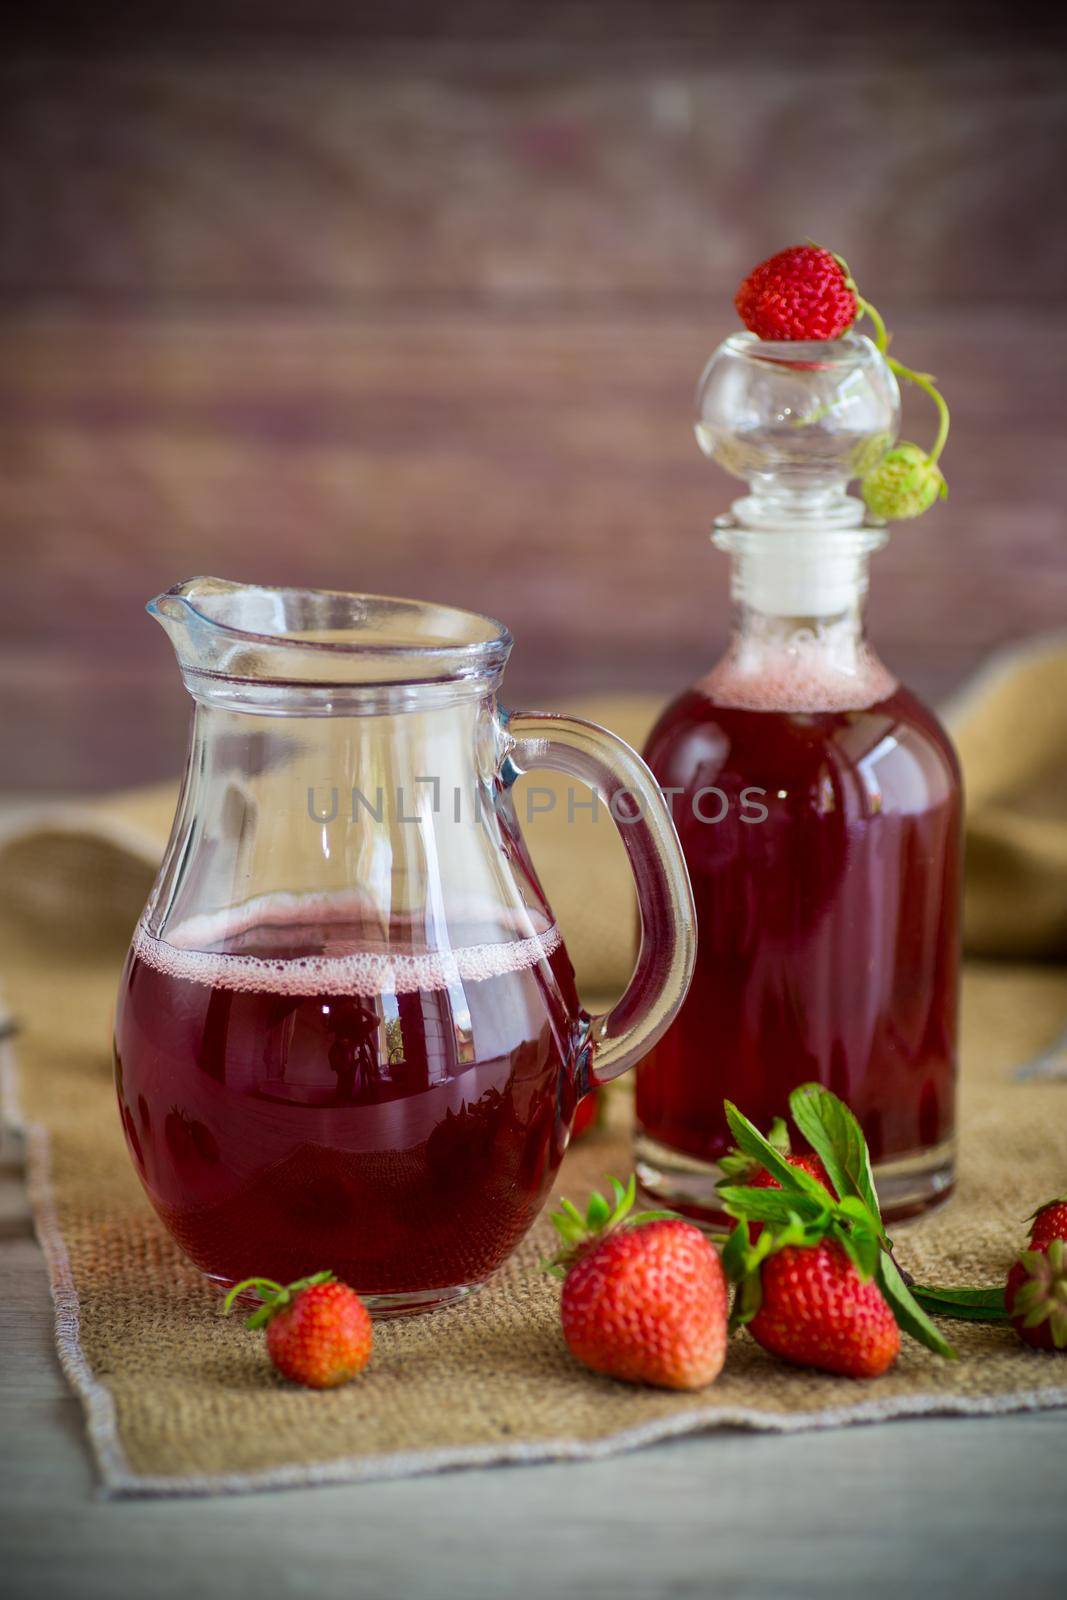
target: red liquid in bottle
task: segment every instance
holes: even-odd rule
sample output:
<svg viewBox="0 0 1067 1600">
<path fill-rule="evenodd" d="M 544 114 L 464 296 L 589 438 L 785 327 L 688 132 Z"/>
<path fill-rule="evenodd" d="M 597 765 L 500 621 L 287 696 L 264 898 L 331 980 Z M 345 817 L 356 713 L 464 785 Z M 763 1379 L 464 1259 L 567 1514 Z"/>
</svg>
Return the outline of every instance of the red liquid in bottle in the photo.
<svg viewBox="0 0 1067 1600">
<path fill-rule="evenodd" d="M 197 1267 L 224 1284 L 257 1274 L 285 1282 L 327 1267 L 362 1293 L 423 1305 L 482 1281 L 506 1258 L 535 1219 L 564 1151 L 574 1106 L 578 1008 L 570 965 L 554 927 L 514 934 L 486 922 L 451 930 L 453 954 L 425 951 L 404 924 L 374 930 L 349 904 L 269 901 L 228 927 L 184 928 L 165 944 L 139 931 L 124 974 L 116 1026 L 116 1078 L 123 1124 L 138 1173 L 158 1214 Z"/>
<path fill-rule="evenodd" d="M 722 1109 L 727 1096 L 763 1129 L 788 1110 L 788 1094 L 801 1081 L 820 1080 L 855 1109 L 876 1165 L 938 1152 L 954 1132 L 958 958 L 960 789 L 955 755 L 935 717 L 877 666 L 887 693 L 865 708 L 807 712 L 718 703 L 714 677 L 667 708 L 644 752 L 661 785 L 682 790 L 672 804 L 697 901 L 699 944 L 696 974 L 680 1016 L 637 1070 L 637 1117 L 652 1168 L 670 1151 L 713 1165 L 731 1144 Z M 704 786 L 718 790 L 697 802 L 706 823 L 694 816 L 693 795 Z M 712 1177 L 706 1185 L 708 1215 L 714 1215 Z M 882 1197 L 894 1213 L 892 1185 Z M 921 1207 L 906 1200 L 896 1214 Z"/>
</svg>

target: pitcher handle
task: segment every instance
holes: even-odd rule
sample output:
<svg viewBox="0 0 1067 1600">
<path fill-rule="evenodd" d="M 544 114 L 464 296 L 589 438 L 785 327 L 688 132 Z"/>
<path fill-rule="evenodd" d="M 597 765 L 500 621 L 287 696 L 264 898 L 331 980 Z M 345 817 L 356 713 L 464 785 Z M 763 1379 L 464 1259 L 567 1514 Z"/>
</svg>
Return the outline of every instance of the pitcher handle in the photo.
<svg viewBox="0 0 1067 1600">
<path fill-rule="evenodd" d="M 689 877 L 670 812 L 651 771 L 639 755 L 619 737 L 596 724 L 566 715 L 516 712 L 506 714 L 510 762 L 517 775 L 538 767 L 557 770 L 581 780 L 606 804 L 622 838 L 637 887 L 641 932 L 637 962 L 626 992 L 607 1014 L 591 1017 L 591 1084 L 601 1087 L 636 1063 L 659 1039 L 677 1013 L 693 976 L 696 948 L 696 912 Z"/>
</svg>

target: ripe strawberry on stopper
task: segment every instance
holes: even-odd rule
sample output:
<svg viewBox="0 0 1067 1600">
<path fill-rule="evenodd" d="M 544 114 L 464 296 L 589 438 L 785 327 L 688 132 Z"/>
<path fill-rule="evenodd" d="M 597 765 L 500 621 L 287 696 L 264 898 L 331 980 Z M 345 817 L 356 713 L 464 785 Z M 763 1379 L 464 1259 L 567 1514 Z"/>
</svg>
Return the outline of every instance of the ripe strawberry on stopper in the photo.
<svg viewBox="0 0 1067 1600">
<path fill-rule="evenodd" d="M 571 1354 L 591 1370 L 627 1381 L 680 1390 L 700 1389 L 718 1377 L 726 1355 L 728 1302 L 726 1282 L 717 1250 L 693 1224 L 657 1212 L 629 1216 L 636 1190 L 633 1178 L 626 1190 L 613 1178 L 614 1209 L 598 1194 L 592 1195 L 585 1218 L 566 1200 L 553 1219 L 565 1247 L 546 1267 L 557 1276 L 562 1275 L 561 1318 L 564 1337 Z"/>
<path fill-rule="evenodd" d="M 777 341 L 829 340 L 838 337 L 856 321 L 858 302 L 842 265 L 831 252 L 810 244 L 784 249 L 758 265 L 741 284 L 734 301 L 743 325 L 762 339 Z"/>
<path fill-rule="evenodd" d="M 246 1320 L 248 1328 L 266 1327 L 267 1349 L 274 1367 L 286 1378 L 314 1389 L 331 1388 L 346 1382 L 363 1370 L 370 1358 L 373 1338 L 371 1318 L 358 1294 L 326 1271 L 284 1287 L 269 1279 L 249 1279 L 235 1286 L 228 1295 L 223 1309 L 228 1313 L 240 1293 L 254 1287 L 264 1303 Z"/>
<path fill-rule="evenodd" d="M 860 294 L 845 262 L 829 250 L 811 244 L 786 248 L 764 261 L 743 280 L 734 302 L 744 326 L 764 341 L 827 341 L 840 337 L 862 317 L 870 321 L 873 340 L 893 373 L 923 390 L 937 406 L 939 425 L 933 447 L 929 451 L 905 441 L 891 448 L 863 475 L 861 492 L 870 512 L 883 521 L 917 518 L 949 492 L 938 463 L 950 430 L 948 409 L 931 375 L 914 371 L 889 354 L 889 335 L 879 311 Z M 825 416 L 825 405 L 812 412 L 813 420 Z M 801 370 L 807 363 L 794 363 Z"/>
</svg>

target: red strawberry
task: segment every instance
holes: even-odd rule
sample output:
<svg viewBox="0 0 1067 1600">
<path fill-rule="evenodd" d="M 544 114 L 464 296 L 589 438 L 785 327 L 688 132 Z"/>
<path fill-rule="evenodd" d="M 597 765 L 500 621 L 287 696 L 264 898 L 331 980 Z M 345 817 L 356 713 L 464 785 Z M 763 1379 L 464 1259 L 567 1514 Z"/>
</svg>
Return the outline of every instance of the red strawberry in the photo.
<svg viewBox="0 0 1067 1600">
<path fill-rule="evenodd" d="M 790 1166 L 801 1168 L 818 1181 L 825 1188 L 832 1194 L 832 1186 L 821 1159 L 815 1154 L 805 1154 L 795 1155 L 785 1153 L 784 1158 Z M 756 1167 L 754 1174 L 746 1181 L 749 1188 L 780 1190 L 781 1184 L 765 1168 Z M 762 1231 L 763 1224 L 754 1221 L 751 1225 L 751 1236 L 754 1242 Z"/>
<path fill-rule="evenodd" d="M 832 1186 L 824 1165 L 818 1155 L 810 1154 L 786 1154 L 785 1158 L 789 1165 L 804 1170 L 824 1187 L 832 1193 Z M 750 1187 L 766 1189 L 780 1189 L 782 1185 L 764 1168 L 758 1167 L 748 1181 Z"/>
<path fill-rule="evenodd" d="M 728 1184 L 742 1184 L 750 1187 L 778 1189 L 782 1186 L 756 1158 L 735 1147 L 719 1160 L 719 1168 Z M 821 1159 L 813 1153 L 792 1154 L 789 1131 L 783 1119 L 779 1117 L 773 1121 L 765 1139 L 789 1165 L 803 1169 L 833 1194 L 832 1185 Z"/>
<path fill-rule="evenodd" d="M 693 1224 L 657 1212 L 629 1216 L 636 1188 L 632 1178 L 626 1190 L 613 1178 L 614 1209 L 597 1193 L 591 1197 L 585 1219 L 567 1200 L 553 1219 L 565 1247 L 547 1268 L 564 1278 L 560 1307 L 564 1337 L 572 1356 L 593 1370 L 627 1381 L 678 1390 L 697 1390 L 714 1381 L 723 1367 L 727 1343 L 727 1287 L 717 1250 Z"/>
<path fill-rule="evenodd" d="M 810 244 L 782 250 L 756 267 L 743 282 L 735 298 L 735 306 L 744 325 L 762 339 L 780 341 L 826 340 L 838 337 L 854 323 L 860 307 L 845 268 L 831 252 Z"/>
<path fill-rule="evenodd" d="M 372 1325 L 368 1311 L 357 1293 L 325 1271 L 284 1287 L 270 1279 L 250 1278 L 230 1289 L 223 1308 L 227 1313 L 243 1290 L 254 1288 L 264 1303 L 247 1320 L 246 1327 L 257 1328 L 266 1325 L 268 1353 L 276 1369 L 286 1378 L 314 1389 L 332 1388 L 348 1381 L 364 1369 L 370 1358 L 372 1346 Z"/>
<path fill-rule="evenodd" d="M 726 1184 L 738 1184 L 757 1189 L 781 1189 L 781 1184 L 756 1160 L 735 1147 L 718 1162 Z M 833 1195 L 833 1187 L 821 1159 L 813 1153 L 792 1154 L 788 1129 L 782 1118 L 776 1118 L 767 1134 L 767 1140 L 789 1165 L 804 1170 Z M 751 1225 L 751 1237 L 754 1242 L 762 1231 L 762 1224 L 754 1221 Z"/>
<path fill-rule="evenodd" d="M 723 1248 L 724 1271 L 736 1287 L 730 1326 L 748 1325 L 759 1344 L 787 1361 L 857 1378 L 878 1377 L 892 1365 L 900 1351 L 901 1328 L 929 1349 L 950 1360 L 956 1353 L 908 1289 L 891 1255 L 874 1190 L 869 1154 L 859 1123 L 844 1102 L 817 1084 L 804 1084 L 790 1094 L 790 1109 L 798 1127 L 828 1156 L 848 1192 L 838 1200 L 835 1189 L 805 1165 L 806 1179 L 794 1181 L 780 1166 L 786 1129 L 776 1124 L 766 1139 L 729 1099 L 723 1103 L 727 1122 L 740 1145 L 782 1172 L 781 1193 L 759 1193 L 750 1182 L 719 1185 L 724 1208 L 737 1224 Z M 752 1223 L 764 1224 L 754 1241 Z"/>
<path fill-rule="evenodd" d="M 812 1246 L 787 1246 L 766 1258 L 760 1268 L 761 1304 L 747 1326 L 760 1344 L 767 1350 L 792 1363 L 856 1378 L 872 1378 L 883 1374 L 896 1360 L 900 1347 L 900 1333 L 892 1313 L 875 1281 L 865 1281 L 841 1245 L 826 1239 Z"/>
<path fill-rule="evenodd" d="M 1021 1253 L 1009 1272 L 1005 1290 L 1005 1307 L 1020 1338 L 1035 1349 L 1067 1353 L 1067 1241 L 1058 1235 Z"/>
<path fill-rule="evenodd" d="M 1067 1194 L 1044 1204 L 1033 1214 L 1030 1234 L 1031 1248 L 1037 1248 L 1048 1243 L 1057 1238 L 1067 1240 Z"/>
<path fill-rule="evenodd" d="M 593 1090 L 582 1098 L 579 1102 L 574 1115 L 571 1132 L 572 1141 L 581 1139 L 599 1125 L 603 1110 L 603 1099 L 601 1090 Z"/>
</svg>

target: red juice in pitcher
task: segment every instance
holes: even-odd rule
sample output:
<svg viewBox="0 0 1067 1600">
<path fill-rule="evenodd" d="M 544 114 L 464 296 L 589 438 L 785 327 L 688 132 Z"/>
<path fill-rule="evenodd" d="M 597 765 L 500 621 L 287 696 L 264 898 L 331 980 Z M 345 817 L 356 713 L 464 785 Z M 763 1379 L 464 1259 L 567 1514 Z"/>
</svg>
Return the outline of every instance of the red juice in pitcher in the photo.
<svg viewBox="0 0 1067 1600">
<path fill-rule="evenodd" d="M 665 802 L 645 764 L 618 738 L 590 721 L 502 707 L 497 695 L 513 641 L 493 618 L 421 601 L 328 590 L 266 587 L 201 576 L 177 585 L 149 603 L 171 642 L 194 707 L 186 767 L 170 839 L 130 949 L 115 1010 L 115 1070 L 120 1112 L 131 1156 L 158 1216 L 195 1266 L 221 1286 L 255 1276 L 286 1282 L 327 1269 L 352 1285 L 376 1316 L 430 1310 L 475 1291 L 530 1231 L 567 1145 L 578 1100 L 636 1064 L 673 1018 L 688 985 L 695 945 L 691 888 Z M 642 908 L 643 949 L 624 993 L 604 1016 L 583 1010 L 565 948 L 523 840 L 512 786 L 540 766 L 588 783 L 606 804 L 624 796 L 620 827 Z"/>
<path fill-rule="evenodd" d="M 698 909 L 696 973 L 679 1016 L 638 1067 L 636 1155 L 641 1184 L 654 1199 L 714 1224 L 725 1220 L 715 1201 L 718 1163 L 731 1144 L 722 1106 L 727 1097 L 763 1129 L 787 1114 L 790 1091 L 807 1080 L 825 1084 L 853 1108 L 868 1139 L 882 1206 L 889 1219 L 920 1213 L 950 1193 L 954 1175 L 957 1001 L 960 939 L 961 791 L 955 752 L 935 716 L 884 667 L 866 638 L 863 616 L 869 558 L 887 537 L 844 486 L 882 456 L 895 431 L 900 400 L 892 373 L 873 343 L 852 333 L 822 343 L 768 343 L 748 333 L 726 340 L 707 367 L 699 391 L 698 440 L 709 455 L 749 482 L 751 492 L 718 522 L 714 542 L 731 556 L 735 623 L 726 654 L 707 676 L 665 709 L 643 753 L 670 798 Z"/>
<path fill-rule="evenodd" d="M 572 973 L 555 927 L 504 929 L 498 919 L 450 928 L 450 949 L 427 951 L 407 924 L 369 925 L 357 904 L 320 896 L 267 900 L 228 917 L 202 917 L 160 940 L 139 929 L 127 964 L 118 1011 L 115 1073 L 126 1139 L 146 1192 L 166 1225 L 194 1263 L 223 1285 L 257 1274 L 285 1283 L 326 1266 L 372 1300 L 381 1294 L 395 1311 L 415 1284 L 412 1307 L 434 1302 L 435 1292 L 479 1284 L 506 1258 L 535 1217 L 562 1156 L 575 1103 L 575 1010 Z"/>
</svg>

